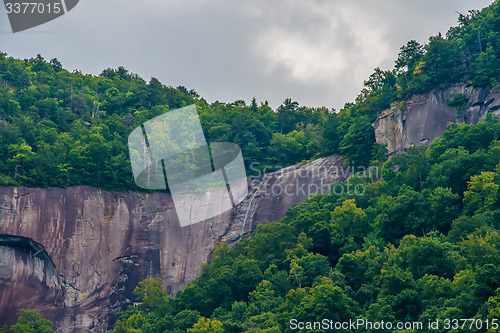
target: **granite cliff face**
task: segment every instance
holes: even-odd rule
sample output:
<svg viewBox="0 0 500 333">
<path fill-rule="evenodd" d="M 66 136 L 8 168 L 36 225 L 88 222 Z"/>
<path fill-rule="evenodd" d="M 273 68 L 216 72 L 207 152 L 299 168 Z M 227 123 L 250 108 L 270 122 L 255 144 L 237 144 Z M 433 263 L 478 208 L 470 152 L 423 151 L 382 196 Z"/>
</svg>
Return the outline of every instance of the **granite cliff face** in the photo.
<svg viewBox="0 0 500 333">
<path fill-rule="evenodd" d="M 428 144 L 435 138 L 442 135 L 449 122 L 464 122 L 468 124 L 475 124 L 490 112 L 500 116 L 500 91 L 491 92 L 484 88 L 474 88 L 468 85 L 457 85 L 444 90 L 435 90 L 425 95 L 418 95 L 405 102 L 401 103 L 381 112 L 373 124 L 377 143 L 386 146 L 390 154 L 400 152 L 409 147 L 416 145 Z M 464 103 L 457 105 L 455 98 L 463 98 Z"/>
<path fill-rule="evenodd" d="M 201 264 L 207 261 L 216 242 L 223 241 L 232 244 L 244 234 L 252 231 L 258 224 L 280 219 L 292 204 L 299 203 L 315 193 L 326 193 L 331 185 L 348 177 L 348 173 L 342 169 L 343 160 L 335 155 L 305 164 L 293 166 L 276 172 L 249 179 L 249 193 L 246 199 L 233 210 L 203 222 L 181 228 L 170 195 L 163 193 L 112 193 L 88 187 L 56 188 L 43 189 L 31 188 L 0 187 L 0 324 L 10 324 L 16 320 L 15 314 L 18 308 L 33 308 L 55 323 L 58 332 L 106 332 L 111 326 L 116 312 L 124 309 L 133 299 L 132 291 L 141 279 L 160 276 L 164 279 L 166 290 L 172 295 L 198 276 Z"/>
<path fill-rule="evenodd" d="M 5 235 L 0 235 L 0 286 L 3 287 L 0 293 L 1 315 L 8 318 L 14 317 L 18 306 L 23 303 L 36 304 L 47 304 L 45 309 L 47 315 L 53 315 L 52 310 L 64 306 L 64 300 L 66 291 L 63 282 L 54 265 L 50 257 L 41 245 L 28 238 Z"/>
</svg>

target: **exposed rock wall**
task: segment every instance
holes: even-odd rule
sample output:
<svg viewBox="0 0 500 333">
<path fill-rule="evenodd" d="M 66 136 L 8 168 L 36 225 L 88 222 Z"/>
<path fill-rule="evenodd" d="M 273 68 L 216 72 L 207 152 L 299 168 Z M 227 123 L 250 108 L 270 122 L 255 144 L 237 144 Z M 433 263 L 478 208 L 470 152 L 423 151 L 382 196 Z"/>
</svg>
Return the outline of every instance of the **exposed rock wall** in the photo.
<svg viewBox="0 0 500 333">
<path fill-rule="evenodd" d="M 405 102 L 401 103 L 381 112 L 373 124 L 377 143 L 386 146 L 390 154 L 400 152 L 409 147 L 416 145 L 429 144 L 433 139 L 442 135 L 449 122 L 464 122 L 468 124 L 475 124 L 490 112 L 500 116 L 500 91 L 491 92 L 484 88 L 474 88 L 469 85 L 457 85 L 444 90 L 435 90 L 425 95 L 418 95 Z M 462 106 L 450 106 L 449 104 L 454 98 L 455 94 L 464 94 L 468 101 Z"/>
<path fill-rule="evenodd" d="M 132 291 L 139 281 L 147 277 L 163 276 L 170 291 L 175 291 L 197 276 L 200 263 L 206 260 L 214 243 L 226 230 L 230 221 L 230 212 L 205 222 L 184 228 L 180 227 L 170 198 L 167 194 L 112 193 L 86 187 L 39 189 L 2 187 L 0 191 L 0 201 L 1 205 L 0 234 L 23 236 L 43 245 L 54 265 L 66 290 L 63 306 L 53 310 L 50 319 L 54 320 L 62 332 L 85 332 L 93 328 L 102 331 L 110 320 L 109 314 L 121 309 L 132 297 Z M 46 304 L 26 302 L 20 297 L 17 303 L 22 307 L 34 307 L 44 313 Z M 17 282 L 17 276 L 12 276 L 13 280 Z M 2 322 L 10 317 L 2 317 Z"/>
<path fill-rule="evenodd" d="M 331 156 L 326 158 L 321 158 L 308 163 L 291 166 L 272 173 L 265 174 L 249 179 L 249 193 L 247 197 L 237 208 L 233 216 L 230 227 L 221 240 L 230 244 L 234 243 L 242 235 L 253 231 L 258 224 L 270 221 L 277 221 L 284 217 L 286 212 L 293 204 L 297 204 L 316 194 L 326 194 L 333 183 L 346 180 L 350 175 L 350 170 L 343 168 L 343 159 L 336 156 Z"/>
<path fill-rule="evenodd" d="M 58 273 L 52 261 L 41 245 L 27 238 L 11 236 L 0 235 L 0 286 L 5 287 L 0 294 L 0 303 L 2 306 L 0 309 L 0 316 L 7 318 L 14 318 L 21 303 L 36 304 L 46 303 L 43 314 L 47 316 L 54 316 L 53 311 L 64 305 L 64 300 L 66 291 Z"/>
<path fill-rule="evenodd" d="M 325 193 L 334 182 L 345 179 L 349 174 L 342 169 L 343 159 L 333 156 L 305 164 L 294 166 L 249 180 L 249 195 L 234 211 L 230 211 L 209 220 L 182 228 L 179 224 L 170 195 L 163 193 L 112 193 L 88 187 L 56 188 L 43 189 L 31 188 L 0 187 L 0 324 L 11 324 L 16 318 L 12 316 L 18 308 L 34 308 L 56 324 L 57 332 L 105 332 L 114 321 L 114 314 L 130 304 L 133 290 L 140 280 L 161 275 L 169 293 L 173 294 L 198 276 L 201 264 L 207 261 L 213 247 L 217 241 L 235 242 L 244 234 L 254 229 L 257 224 L 280 219 L 292 204 L 301 202 L 314 193 Z M 18 239 L 17 243 L 2 243 L 1 239 Z"/>
</svg>

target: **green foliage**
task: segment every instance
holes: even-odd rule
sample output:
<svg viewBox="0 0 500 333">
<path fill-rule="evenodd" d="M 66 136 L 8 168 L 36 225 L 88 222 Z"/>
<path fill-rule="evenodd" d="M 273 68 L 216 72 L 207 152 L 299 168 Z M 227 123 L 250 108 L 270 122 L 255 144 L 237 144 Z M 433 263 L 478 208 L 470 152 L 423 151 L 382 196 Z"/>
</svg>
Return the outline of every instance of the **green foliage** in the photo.
<svg viewBox="0 0 500 333">
<path fill-rule="evenodd" d="M 28 310 L 22 309 L 18 311 L 18 320 L 16 324 L 10 326 L 10 331 L 14 333 L 49 333 L 54 332 L 52 328 L 52 322 L 48 320 L 43 318 L 34 310 Z"/>
<path fill-rule="evenodd" d="M 161 279 L 144 280 L 135 291 L 137 304 L 119 315 L 114 332 L 290 332 L 290 320 L 315 321 L 323 319 L 344 320 L 359 318 L 426 322 L 431 319 L 498 317 L 500 278 L 500 141 L 500 121 L 491 115 L 476 125 L 449 124 L 443 136 L 426 147 L 413 147 L 382 164 L 382 179 L 357 175 L 348 181 L 364 187 L 363 195 L 352 193 L 317 195 L 290 209 L 282 220 L 260 225 L 251 237 L 243 239 L 231 248 L 223 242 L 214 249 L 211 262 L 202 266 L 200 276 L 172 299 L 163 292 Z M 56 58 L 47 63 L 41 56 L 23 61 L 0 55 L 0 185 L 65 186 L 82 184 L 118 190 L 134 189 L 126 143 L 127 134 L 141 123 L 172 109 L 195 103 L 208 141 L 229 141 L 239 144 L 251 173 L 281 167 L 320 155 L 343 154 L 351 167 L 379 165 L 383 158 L 380 146 L 376 145 L 372 124 L 379 112 L 391 106 L 404 105 L 405 97 L 462 82 L 492 88 L 500 82 L 500 2 L 496 1 L 484 10 L 460 14 L 458 26 L 431 38 L 424 46 L 412 40 L 401 48 L 393 70 L 375 69 L 354 103 L 348 103 L 337 114 L 325 108 L 306 108 L 288 98 L 274 111 L 265 103 L 237 101 L 228 104 L 217 102 L 209 104 L 194 91 L 181 87 L 166 87 L 154 78 L 147 82 L 123 68 L 105 70 L 98 77 L 65 71 Z M 464 94 L 451 95 L 450 105 L 460 111 L 468 104 Z M 348 182 L 337 185 L 346 190 Z"/>
<path fill-rule="evenodd" d="M 448 106 L 449 105 L 456 108 L 457 110 L 462 111 L 463 111 L 468 100 L 466 96 L 467 95 L 465 95 L 461 93 L 452 93 L 451 95 L 452 99 L 448 102 Z"/>
<path fill-rule="evenodd" d="M 189 333 L 223 333 L 224 331 L 222 327 L 222 323 L 220 321 L 216 320 L 212 320 L 201 317 L 198 322 L 194 324 L 193 328 L 190 328 L 186 331 Z"/>
<path fill-rule="evenodd" d="M 353 103 L 347 103 L 335 119 L 330 119 L 323 131 L 323 146 L 322 151 L 330 153 L 339 153 L 347 157 L 350 164 L 357 166 L 362 165 L 367 166 L 371 160 L 381 160 L 375 157 L 380 155 L 371 126 L 380 112 L 392 105 L 402 105 L 404 100 L 416 94 L 423 94 L 435 89 L 444 89 L 455 83 L 471 83 L 477 87 L 494 88 L 498 86 L 500 77 L 500 56 L 497 51 L 500 47 L 500 3 L 497 1 L 481 11 L 471 11 L 466 14 L 460 14 L 457 26 L 449 29 L 445 36 L 439 34 L 430 38 L 427 44 L 422 45 L 413 40 L 401 47 L 393 69 L 385 71 L 377 67 L 365 83 L 365 87 Z M 448 104 L 457 110 L 457 118 L 460 119 L 467 104 L 467 96 L 455 92 Z"/>
<path fill-rule="evenodd" d="M 464 203 L 469 212 L 477 211 L 479 212 L 493 208 L 498 200 L 498 191 L 500 186 L 494 182 L 496 176 L 494 172 L 482 172 L 482 174 L 471 177 L 471 180 L 468 185 L 468 190 L 464 194 Z"/>
<path fill-rule="evenodd" d="M 265 102 L 258 105 L 255 99 L 248 106 L 242 101 L 209 104 L 194 91 L 181 86 L 176 88 L 166 86 L 154 78 L 147 82 L 124 68 L 106 69 L 98 76 L 84 75 L 77 71 L 69 73 L 56 58 L 48 62 L 39 55 L 33 59 L 18 60 L 1 53 L 0 68 L 0 185 L 17 185 L 35 187 L 86 185 L 115 191 L 138 190 L 132 177 L 127 140 L 129 133 L 144 122 L 171 110 L 191 104 L 196 104 L 204 131 L 208 142 L 225 141 L 240 145 L 250 175 L 265 170 L 272 170 L 307 160 L 324 151 L 321 144 L 324 124 L 331 124 L 335 115 L 325 108 L 309 108 L 300 106 L 288 98 L 275 112 Z"/>
<path fill-rule="evenodd" d="M 162 307 L 150 305 L 163 298 L 160 281 L 143 282 L 137 290 L 139 297 L 151 285 L 158 293 L 146 292 L 152 299 L 128 310 L 116 326 L 126 323 L 132 328 L 145 325 L 152 314 L 160 314 L 172 325 L 169 329 L 175 332 L 189 328 L 206 331 L 222 329 L 226 332 L 291 332 L 289 320 L 316 321 L 326 318 L 340 321 L 358 318 L 399 321 L 423 321 L 451 318 L 491 318 L 498 313 L 498 291 L 500 287 L 500 236 L 498 231 L 500 212 L 498 189 L 500 182 L 500 158 L 496 133 L 500 125 L 494 122 L 481 122 L 474 126 L 450 125 L 442 137 L 427 147 L 415 148 L 392 158 L 383 165 L 384 180 L 353 177 L 350 181 L 365 185 L 365 194 L 353 197 L 332 193 L 315 196 L 291 208 L 281 221 L 259 226 L 250 239 L 245 238 L 230 248 L 225 244 L 219 244 L 214 251 L 211 263 L 203 266 L 201 275 Z M 169 318 L 184 317 L 187 310 L 190 326 Z M 440 170 L 444 177 L 439 178 L 436 170 Z"/>
<path fill-rule="evenodd" d="M 19 185 L 36 187 L 86 185 L 112 190 L 137 190 L 132 178 L 126 139 L 128 134 L 143 122 L 170 110 L 194 103 L 198 109 L 204 131 L 209 142 L 223 141 L 234 142 L 241 147 L 250 174 L 258 174 L 264 170 L 273 170 L 316 157 L 337 154 L 344 155 L 351 166 L 368 166 L 370 162 L 384 160 L 384 149 L 376 145 L 372 124 L 379 113 L 395 102 L 399 104 L 414 94 L 447 87 L 451 84 L 469 82 L 476 86 L 493 88 L 499 84 L 500 57 L 497 51 L 500 47 L 500 3 L 496 1 L 484 10 L 460 14 L 457 26 L 450 29 L 445 35 L 432 36 L 424 46 L 412 40 L 401 48 L 392 70 L 383 70 L 377 67 L 364 83 L 365 87 L 353 103 L 348 103 L 337 113 L 326 108 L 307 108 L 288 98 L 274 111 L 265 103 L 258 104 L 254 98 L 249 105 L 240 100 L 230 103 L 215 102 L 210 105 L 194 91 L 181 86 L 176 88 L 165 86 L 154 77 L 148 82 L 122 67 L 105 69 L 99 76 L 85 75 L 77 71 L 69 73 L 56 58 L 48 62 L 39 55 L 35 58 L 19 60 L 0 53 L 0 185 Z M 449 102 L 460 116 L 467 101 L 463 94 L 454 94 Z M 421 177 L 420 170 L 411 170 L 407 176 Z M 456 156 L 465 164 L 472 157 Z M 451 188 L 456 193 L 464 189 Z M 466 174 L 463 183 L 470 178 Z"/>
</svg>

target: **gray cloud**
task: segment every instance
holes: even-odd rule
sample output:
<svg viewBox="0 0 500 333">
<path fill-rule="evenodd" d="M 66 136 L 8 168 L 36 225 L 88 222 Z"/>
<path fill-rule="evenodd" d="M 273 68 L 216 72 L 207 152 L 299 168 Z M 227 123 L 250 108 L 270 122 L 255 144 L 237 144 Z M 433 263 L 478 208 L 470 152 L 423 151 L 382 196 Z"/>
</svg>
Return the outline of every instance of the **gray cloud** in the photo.
<svg viewBox="0 0 500 333">
<path fill-rule="evenodd" d="M 168 85 L 182 85 L 196 90 L 210 102 L 217 100 L 229 102 L 239 99 L 249 100 L 254 96 L 260 101 L 268 100 L 275 108 L 288 96 L 304 105 L 340 108 L 346 102 L 352 101 L 362 88 L 363 82 L 371 73 L 374 67 L 391 68 L 401 45 L 413 38 L 424 43 L 429 36 L 445 31 L 456 23 L 457 11 L 463 12 L 487 6 L 492 0 L 429 0 L 415 1 L 387 0 L 383 1 L 363 0 L 354 1 L 320 0 L 256 0 L 240 1 L 218 0 L 141 0 L 81 0 L 78 6 L 62 17 L 39 27 L 12 35 L 5 12 L 0 14 L 0 50 L 16 57 L 29 58 L 39 53 L 48 59 L 56 57 L 69 69 L 78 69 L 85 73 L 99 74 L 104 68 L 123 66 L 145 78 L 156 77 Z"/>
</svg>

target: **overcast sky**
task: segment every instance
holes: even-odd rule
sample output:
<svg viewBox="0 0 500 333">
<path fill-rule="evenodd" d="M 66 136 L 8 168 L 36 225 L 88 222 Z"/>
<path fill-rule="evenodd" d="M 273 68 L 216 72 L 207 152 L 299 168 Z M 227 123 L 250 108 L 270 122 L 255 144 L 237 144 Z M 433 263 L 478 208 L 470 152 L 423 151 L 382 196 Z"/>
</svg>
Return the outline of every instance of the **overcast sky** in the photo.
<svg viewBox="0 0 500 333">
<path fill-rule="evenodd" d="M 47 59 L 57 57 L 65 68 L 98 75 L 105 68 L 123 66 L 147 80 L 155 76 L 164 84 L 174 86 L 182 85 L 195 90 L 210 102 L 217 100 L 227 102 L 243 99 L 248 102 L 255 96 L 258 102 L 267 100 L 274 109 L 286 98 L 291 98 L 303 105 L 341 108 L 346 102 L 353 101 L 363 87 L 363 83 L 377 66 L 383 69 L 391 69 L 401 46 L 412 38 L 424 44 L 429 37 L 456 25 L 457 11 L 465 13 L 470 9 L 480 9 L 490 4 L 493 0 L 289 0 L 80 0 L 79 4 L 64 16 L 30 30 L 12 34 L 5 11 L 0 11 L 0 50 L 18 58 L 30 58 L 39 53 Z"/>
</svg>

